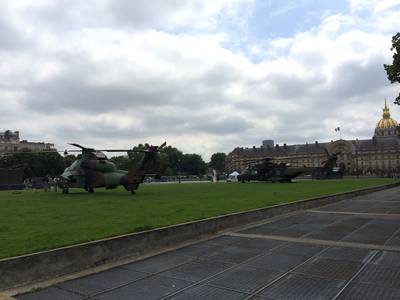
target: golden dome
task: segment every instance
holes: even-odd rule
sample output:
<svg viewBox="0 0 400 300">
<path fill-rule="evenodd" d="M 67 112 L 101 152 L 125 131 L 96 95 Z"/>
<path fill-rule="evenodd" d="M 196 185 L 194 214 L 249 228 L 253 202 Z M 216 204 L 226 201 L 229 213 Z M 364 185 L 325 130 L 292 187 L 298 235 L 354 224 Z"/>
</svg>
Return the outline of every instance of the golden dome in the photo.
<svg viewBox="0 0 400 300">
<path fill-rule="evenodd" d="M 376 128 L 383 129 L 395 128 L 399 125 L 398 124 L 394 119 L 393 120 L 390 116 L 389 108 L 387 106 L 386 99 L 385 101 L 385 106 L 383 109 L 383 115 L 381 120 L 377 123 Z"/>
</svg>

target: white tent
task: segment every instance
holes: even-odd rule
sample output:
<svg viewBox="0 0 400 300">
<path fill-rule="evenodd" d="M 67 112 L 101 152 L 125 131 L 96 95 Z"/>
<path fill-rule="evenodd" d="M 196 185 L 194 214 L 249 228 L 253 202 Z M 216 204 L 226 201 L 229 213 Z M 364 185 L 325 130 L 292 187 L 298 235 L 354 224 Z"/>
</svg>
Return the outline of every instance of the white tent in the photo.
<svg viewBox="0 0 400 300">
<path fill-rule="evenodd" d="M 228 175 L 227 181 L 237 182 L 238 180 L 238 175 L 239 175 L 241 174 L 236 171 L 232 172 L 232 173 Z"/>
</svg>

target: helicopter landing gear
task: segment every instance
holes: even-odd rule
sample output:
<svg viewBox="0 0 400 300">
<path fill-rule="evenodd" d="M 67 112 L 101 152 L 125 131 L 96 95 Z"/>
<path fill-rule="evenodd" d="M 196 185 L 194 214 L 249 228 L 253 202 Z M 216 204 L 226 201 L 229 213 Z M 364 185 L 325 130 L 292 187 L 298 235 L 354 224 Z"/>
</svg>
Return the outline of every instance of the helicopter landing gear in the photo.
<svg viewBox="0 0 400 300">
<path fill-rule="evenodd" d="M 69 189 L 67 188 L 63 188 L 62 191 L 63 194 L 68 194 L 69 193 Z"/>
<path fill-rule="evenodd" d="M 87 191 L 90 193 L 94 193 L 94 189 L 92 188 L 87 188 Z"/>
</svg>

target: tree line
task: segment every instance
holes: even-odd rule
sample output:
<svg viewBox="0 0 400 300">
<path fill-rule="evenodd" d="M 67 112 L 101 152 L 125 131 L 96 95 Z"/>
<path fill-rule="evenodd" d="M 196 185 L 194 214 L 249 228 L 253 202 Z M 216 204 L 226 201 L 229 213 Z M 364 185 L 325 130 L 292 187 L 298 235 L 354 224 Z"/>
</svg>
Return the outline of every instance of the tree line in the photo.
<svg viewBox="0 0 400 300">
<path fill-rule="evenodd" d="M 160 175 L 170 176 L 177 175 L 206 175 L 209 169 L 215 169 L 220 173 L 225 172 L 225 153 L 214 153 L 211 157 L 210 162 L 206 163 L 199 154 L 185 154 L 177 148 L 171 146 L 167 146 L 161 150 L 155 161 L 151 172 Z M 34 152 L 28 149 L 23 149 L 11 155 L 0 156 L 0 168 L 5 169 L 10 169 L 23 168 L 24 178 L 42 177 L 47 175 L 54 176 L 61 174 L 65 168 L 71 165 L 80 156 L 70 155 L 63 156 L 56 152 L 48 152 L 44 153 L 38 152 Z M 129 151 L 128 155 L 116 156 L 109 159 L 115 163 L 117 169 L 128 170 L 131 165 L 138 162 L 144 154 L 140 152 L 135 152 L 135 150 L 145 150 L 148 145 L 144 144 L 139 144 Z"/>
<path fill-rule="evenodd" d="M 219 173 L 223 173 L 225 170 L 225 161 L 226 153 L 214 153 L 211 157 L 210 162 L 206 163 L 200 155 L 194 153 L 190 154 L 185 154 L 177 148 L 171 146 L 167 146 L 162 149 L 157 157 L 156 157 L 152 171 L 157 174 L 169 176 L 178 175 L 203 175 L 207 173 L 208 169 L 216 169 Z M 146 149 L 148 145 L 139 144 L 139 145 L 133 148 L 133 151 L 128 152 L 128 156 L 120 156 L 112 157 L 110 160 L 116 164 L 117 168 L 127 170 L 131 164 L 134 164 L 141 160 L 144 154 L 140 152 L 134 152 L 137 151 L 141 151 Z"/>
</svg>

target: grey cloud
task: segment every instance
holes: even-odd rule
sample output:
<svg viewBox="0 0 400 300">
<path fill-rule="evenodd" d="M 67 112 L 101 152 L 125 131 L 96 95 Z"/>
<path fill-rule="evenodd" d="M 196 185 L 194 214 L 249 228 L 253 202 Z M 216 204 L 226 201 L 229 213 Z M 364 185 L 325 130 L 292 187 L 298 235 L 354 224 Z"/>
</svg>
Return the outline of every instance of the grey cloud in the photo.
<svg viewBox="0 0 400 300">
<path fill-rule="evenodd" d="M 66 32 L 76 30 L 77 28 L 114 27 L 131 31 L 140 30 L 144 28 L 148 28 L 168 30 L 172 30 L 179 27 L 191 28 L 197 24 L 184 24 L 179 18 L 183 15 L 190 13 L 196 16 L 203 7 L 200 1 L 170 0 L 166 1 L 162 0 L 154 0 L 150 1 L 144 0 L 89 0 L 85 1 L 73 0 L 61 0 L 56 2 L 52 1 L 41 3 L 34 2 L 27 6 L 23 12 L 24 17 L 28 19 L 35 25 L 50 31 Z"/>
<path fill-rule="evenodd" d="M 152 117 L 146 118 L 145 122 L 143 125 L 144 130 L 149 134 L 159 133 L 164 134 L 169 134 L 173 133 L 177 134 L 185 132 L 186 133 L 193 133 L 200 132 L 213 134 L 217 135 L 234 134 L 244 133 L 254 125 L 250 121 L 238 116 L 225 116 L 221 113 L 208 111 L 199 114 L 196 110 L 191 111 L 187 109 L 184 113 L 168 115 L 157 115 L 157 117 L 151 118 Z"/>
<path fill-rule="evenodd" d="M 111 12 L 115 22 L 137 27 L 166 27 L 170 18 L 174 16 L 179 16 L 180 11 L 190 5 L 188 1 L 182 0 L 172 0 L 168 1 L 160 0 L 155 0 L 151 1 L 145 0 L 137 0 L 133 1 L 127 0 L 118 0 L 114 1 L 110 1 L 107 5 L 107 9 Z"/>
<path fill-rule="evenodd" d="M 2 16 L 0 12 L 0 51 L 19 51 L 23 50 L 23 47 L 28 46 L 28 41 L 26 37 L 7 21 L 7 15 L 3 15 Z"/>
<path fill-rule="evenodd" d="M 217 135 L 232 134 L 244 134 L 247 130 L 253 126 L 253 125 L 250 121 L 245 119 L 241 117 L 228 116 L 217 119 L 213 119 L 213 115 L 208 118 L 203 118 L 201 122 L 196 122 L 198 123 L 191 126 L 198 131 L 203 132 L 207 132 L 212 133 Z"/>
<path fill-rule="evenodd" d="M 169 77 L 150 70 L 145 73 L 140 73 L 133 63 L 131 68 L 123 66 L 128 69 L 128 74 L 122 72 L 118 75 L 119 67 L 118 63 L 113 66 L 121 81 L 96 81 L 96 77 L 103 78 L 108 70 L 97 65 L 90 58 L 83 54 L 59 53 L 58 60 L 64 64 L 61 72 L 45 80 L 37 81 L 31 81 L 25 88 L 26 96 L 21 101 L 29 109 L 40 111 L 80 111 L 89 114 L 95 114 L 103 112 L 122 111 L 129 109 L 140 109 L 148 107 L 172 106 L 181 107 L 190 107 L 194 110 L 208 105 L 228 103 L 230 101 L 224 93 L 225 88 L 241 79 L 237 69 L 232 66 L 220 63 L 203 70 L 191 70 L 189 77 L 174 77 L 174 73 Z"/>
<path fill-rule="evenodd" d="M 89 114 L 94 114 L 102 112 L 119 111 L 129 109 L 139 109 L 146 107 L 170 105 L 185 106 L 190 106 L 194 109 L 213 102 L 217 99 L 221 97 L 219 92 L 213 89 L 207 90 L 201 87 L 196 91 L 198 84 L 189 82 L 175 82 L 151 81 L 132 82 L 131 86 L 118 85 L 109 84 L 99 85 L 90 83 L 80 74 L 70 75 L 59 78 L 54 78 L 48 81 L 32 86 L 28 91 L 28 96 L 22 100 L 25 104 L 27 108 L 42 111 L 67 110 L 72 110 L 83 111 Z"/>
<path fill-rule="evenodd" d="M 344 97 L 349 98 L 354 96 L 367 94 L 386 85 L 387 81 L 385 72 L 383 68 L 384 60 L 384 56 L 374 56 L 370 61 L 364 62 L 357 61 L 347 62 L 338 66 L 333 73 L 334 74 L 329 92 L 339 98 Z"/>
<path fill-rule="evenodd" d="M 297 74 L 284 74 L 276 73 L 268 76 L 267 80 L 272 87 L 273 93 L 276 96 L 287 99 L 293 99 L 300 98 L 305 95 L 309 95 L 312 89 L 319 86 L 323 85 L 327 80 L 325 76 L 317 70 L 313 70 L 306 74 L 299 75 Z"/>
</svg>

